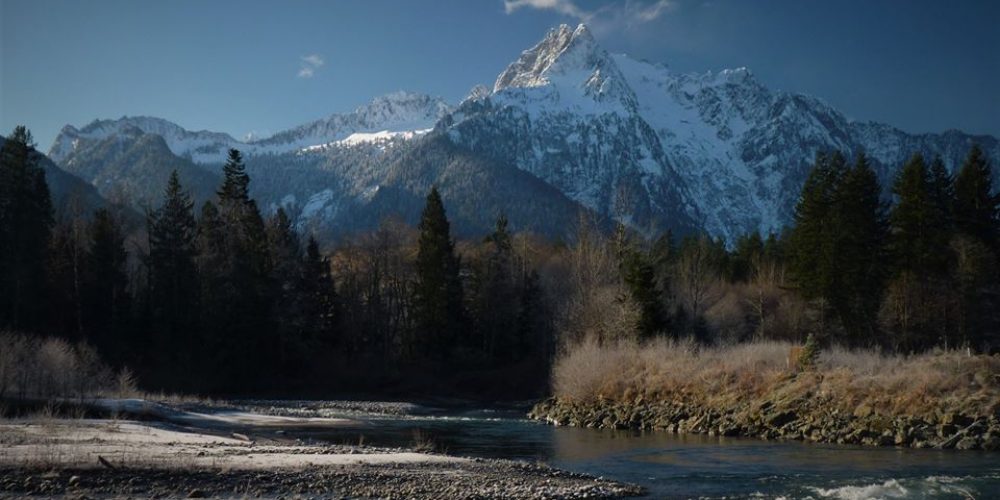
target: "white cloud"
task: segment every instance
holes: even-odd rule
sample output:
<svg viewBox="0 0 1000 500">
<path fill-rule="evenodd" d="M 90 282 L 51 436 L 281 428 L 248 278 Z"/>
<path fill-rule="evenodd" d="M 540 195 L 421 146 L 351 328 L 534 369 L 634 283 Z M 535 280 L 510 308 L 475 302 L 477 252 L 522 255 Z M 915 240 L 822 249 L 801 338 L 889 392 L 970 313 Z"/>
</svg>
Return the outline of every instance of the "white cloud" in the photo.
<svg viewBox="0 0 1000 500">
<path fill-rule="evenodd" d="M 524 7 L 543 10 L 553 10 L 562 14 L 580 19 L 586 19 L 589 14 L 579 7 L 571 0 L 504 0 L 505 13 L 510 14 Z"/>
<path fill-rule="evenodd" d="M 324 59 L 318 54 L 310 54 L 301 58 L 303 62 L 311 66 L 315 67 L 319 67 L 324 65 Z"/>
<path fill-rule="evenodd" d="M 642 22 L 649 22 L 658 18 L 665 12 L 674 8 L 675 6 L 673 0 L 657 0 L 656 2 L 650 5 L 641 5 L 633 12 L 636 19 Z"/>
<path fill-rule="evenodd" d="M 676 6 L 675 0 L 617 0 L 592 10 L 588 10 L 581 7 L 573 0 L 504 0 L 504 9 L 508 15 L 524 8 L 553 11 L 589 24 L 600 31 L 609 31 L 616 28 L 630 27 L 656 20 Z"/>
<path fill-rule="evenodd" d="M 314 76 L 316 70 L 324 65 L 325 62 L 322 56 L 318 54 L 311 54 L 300 57 L 300 68 L 297 75 L 300 78 L 310 78 Z"/>
</svg>

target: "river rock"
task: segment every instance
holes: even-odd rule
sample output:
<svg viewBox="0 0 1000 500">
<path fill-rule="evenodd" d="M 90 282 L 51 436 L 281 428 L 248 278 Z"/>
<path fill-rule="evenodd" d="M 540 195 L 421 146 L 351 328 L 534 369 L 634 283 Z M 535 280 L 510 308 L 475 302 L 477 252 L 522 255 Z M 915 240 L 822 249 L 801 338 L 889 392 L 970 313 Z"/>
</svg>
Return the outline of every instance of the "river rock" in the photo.
<svg viewBox="0 0 1000 500">
<path fill-rule="evenodd" d="M 978 449 L 980 446 L 979 439 L 973 436 L 966 436 L 960 440 L 955 444 L 955 448 L 961 450 L 967 450 Z"/>
<path fill-rule="evenodd" d="M 942 424 L 938 426 L 937 433 L 938 437 L 944 438 L 948 438 L 954 435 L 958 430 L 956 426 L 952 424 Z"/>
<path fill-rule="evenodd" d="M 956 412 L 949 412 L 942 415 L 940 419 L 940 423 L 945 424 L 951 424 L 957 426 L 967 426 L 973 423 L 973 419 L 971 418 Z"/>
<path fill-rule="evenodd" d="M 777 413 L 773 415 L 767 419 L 767 424 L 773 427 L 780 427 L 795 420 L 796 420 L 797 416 L 795 412 L 791 411 L 783 411 Z"/>
<path fill-rule="evenodd" d="M 981 444 L 981 449 L 988 451 L 996 451 L 1000 450 L 1000 436 L 994 435 L 988 435 Z"/>
<path fill-rule="evenodd" d="M 894 441 L 895 446 L 905 446 L 909 444 L 912 440 L 911 436 L 908 432 L 904 431 L 900 431 L 895 434 Z"/>
<path fill-rule="evenodd" d="M 870 416 L 874 414 L 874 410 L 870 406 L 862 404 L 856 407 L 853 413 L 854 416 L 858 418 L 865 418 Z"/>
</svg>

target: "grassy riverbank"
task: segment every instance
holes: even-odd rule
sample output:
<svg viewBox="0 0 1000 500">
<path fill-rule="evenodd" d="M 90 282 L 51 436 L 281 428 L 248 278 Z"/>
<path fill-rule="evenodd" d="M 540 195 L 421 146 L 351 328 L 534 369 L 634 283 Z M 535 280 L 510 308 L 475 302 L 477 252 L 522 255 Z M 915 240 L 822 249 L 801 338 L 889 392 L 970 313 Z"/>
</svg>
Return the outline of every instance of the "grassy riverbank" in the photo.
<svg viewBox="0 0 1000 500">
<path fill-rule="evenodd" d="M 601 346 L 588 342 L 568 351 L 556 362 L 553 372 L 553 399 L 537 405 L 531 415 L 559 425 L 663 429 L 668 431 L 753 436 L 856 444 L 981 449 L 1000 449 L 1000 357 L 949 351 L 907 356 L 884 356 L 872 351 L 851 351 L 833 347 L 821 352 L 811 367 L 801 368 L 792 344 L 779 342 L 751 343 L 710 349 L 689 344 L 661 341 L 643 345 L 626 342 Z"/>
</svg>

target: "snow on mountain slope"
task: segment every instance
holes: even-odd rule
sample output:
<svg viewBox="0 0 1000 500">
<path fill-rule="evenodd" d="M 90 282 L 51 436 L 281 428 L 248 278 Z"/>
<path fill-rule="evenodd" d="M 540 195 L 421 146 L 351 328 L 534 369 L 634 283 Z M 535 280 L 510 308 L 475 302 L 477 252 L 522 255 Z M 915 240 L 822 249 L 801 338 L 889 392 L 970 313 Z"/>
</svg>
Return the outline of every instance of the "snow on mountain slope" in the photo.
<svg viewBox="0 0 1000 500">
<path fill-rule="evenodd" d="M 200 164 L 218 164 L 224 162 L 229 148 L 239 149 L 247 156 L 290 153 L 340 141 L 341 146 L 375 142 L 384 142 L 388 139 L 409 139 L 430 128 L 451 109 L 442 99 L 414 93 L 398 92 L 377 98 L 349 113 L 338 114 L 276 134 L 268 138 L 246 142 L 239 141 L 227 134 L 207 131 L 191 132 L 167 120 L 148 117 L 124 117 L 118 120 L 98 120 L 80 129 L 66 125 L 56 139 L 48 155 L 59 165 L 71 163 L 76 153 L 109 137 L 126 134 L 129 129 L 137 129 L 145 133 L 160 135 L 174 154 Z"/>
<path fill-rule="evenodd" d="M 582 25 L 574 29 L 564 25 L 549 32 L 541 42 L 525 52 L 498 77 L 491 93 L 476 91 L 442 124 L 453 141 L 493 160 L 515 165 L 550 183 L 572 199 L 602 214 L 617 217 L 640 229 L 652 232 L 673 228 L 691 230 L 696 207 L 681 207 L 685 187 L 664 154 L 655 133 L 637 112 L 637 98 L 613 58 L 597 44 L 588 30 Z"/>
<path fill-rule="evenodd" d="M 208 163 L 220 161 L 228 148 L 239 143 L 226 133 L 203 131 L 192 132 L 162 118 L 139 116 L 137 117 L 123 117 L 117 120 L 96 120 L 80 129 L 67 125 L 61 131 L 47 155 L 60 166 L 72 161 L 72 157 L 76 152 L 90 144 L 98 143 L 109 137 L 124 135 L 131 129 L 138 129 L 145 133 L 156 134 L 163 138 L 172 152 L 178 156 L 187 157 L 198 163 Z"/>
<path fill-rule="evenodd" d="M 522 53 L 521 57 L 499 75 L 494 85 L 493 94 L 516 102 L 521 99 L 535 99 L 543 110 L 546 104 L 587 114 L 597 114 L 609 112 L 630 112 L 635 110 L 635 98 L 614 61 L 597 43 L 585 25 L 581 24 L 573 31 L 566 24 L 549 32 L 545 39 L 533 48 Z M 514 89 L 524 89 L 521 93 Z"/>
<path fill-rule="evenodd" d="M 441 99 L 421 94 L 405 92 L 398 92 L 379 97 L 350 113 L 331 115 L 328 119 L 315 121 L 249 144 L 251 153 L 282 153 L 335 142 L 347 140 L 353 134 L 374 134 L 383 133 L 382 137 L 369 137 L 374 140 L 384 138 L 391 134 L 398 138 L 411 138 L 418 133 L 408 135 L 403 133 L 432 129 L 437 121 L 451 111 L 451 107 Z M 353 142 L 367 142 L 364 136 L 356 136 Z M 353 141 L 349 141 L 341 144 L 349 144 Z"/>
<path fill-rule="evenodd" d="M 401 131 L 395 131 L 383 130 L 376 132 L 356 132 L 351 134 L 345 138 L 328 143 L 311 146 L 302 149 L 301 152 L 320 152 L 335 147 L 355 147 L 365 145 L 371 145 L 381 150 L 399 142 L 409 140 L 428 133 L 434 129 L 431 128 Z"/>
<path fill-rule="evenodd" d="M 791 222 L 795 202 L 817 151 L 839 150 L 849 155 L 867 151 L 886 186 L 898 168 L 912 153 L 941 157 L 955 170 L 974 141 L 980 144 L 992 158 L 1000 158 L 996 138 L 955 133 L 911 135 L 882 124 L 853 123 L 821 100 L 803 95 L 768 90 L 745 68 L 700 74 L 675 74 L 666 67 L 604 52 L 583 25 L 573 29 L 565 25 L 550 31 L 538 45 L 526 51 L 500 74 L 491 92 L 476 89 L 445 122 L 453 139 L 482 154 L 508 161 L 548 181 L 575 200 L 641 229 L 654 232 L 686 218 L 696 227 L 731 241 L 747 231 L 777 232 Z"/>
<path fill-rule="evenodd" d="M 684 217 L 694 220 L 697 227 L 731 240 L 748 230 L 779 231 L 790 219 L 796 188 L 790 189 L 789 177 L 802 178 L 808 162 L 821 147 L 852 151 L 844 118 L 815 99 L 770 92 L 745 68 L 698 75 L 676 75 L 664 67 L 605 52 L 582 25 L 574 29 L 564 25 L 553 31 L 500 74 L 490 96 L 470 97 L 455 114 L 454 138 L 490 155 L 507 159 L 549 181 L 585 205 L 628 222 L 640 229 L 661 229 Z"/>
<path fill-rule="evenodd" d="M 798 177 L 804 160 L 811 160 L 817 150 L 833 148 L 849 151 L 853 149 L 842 129 L 848 125 L 842 116 L 815 99 L 770 92 L 745 68 L 697 75 L 675 74 L 663 66 L 633 60 L 620 54 L 615 59 L 639 101 L 639 113 L 656 132 L 667 157 L 684 180 L 702 217 L 700 225 L 710 232 L 732 239 L 737 233 L 755 229 L 765 232 L 779 231 L 790 219 L 790 207 L 798 190 L 787 188 L 785 181 L 789 175 Z"/>
</svg>

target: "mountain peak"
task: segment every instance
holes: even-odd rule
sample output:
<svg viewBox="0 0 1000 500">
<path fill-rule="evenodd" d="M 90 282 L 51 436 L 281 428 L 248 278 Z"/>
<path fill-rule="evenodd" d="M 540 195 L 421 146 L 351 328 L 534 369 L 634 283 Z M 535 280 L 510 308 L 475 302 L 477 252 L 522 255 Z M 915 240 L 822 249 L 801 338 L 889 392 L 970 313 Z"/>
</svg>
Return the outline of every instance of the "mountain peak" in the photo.
<svg viewBox="0 0 1000 500">
<path fill-rule="evenodd" d="M 88 143 L 98 143 L 109 137 L 137 137 L 143 134 L 155 134 L 162 137 L 174 152 L 179 156 L 201 157 L 204 150 L 213 149 L 222 150 L 237 141 L 225 133 L 205 131 L 189 131 L 174 123 L 165 119 L 147 116 L 123 116 L 116 120 L 95 120 L 79 129 L 69 125 L 65 126 L 55 140 L 49 152 L 49 157 L 58 164 L 63 164 L 80 147 Z"/>
<path fill-rule="evenodd" d="M 573 32 L 573 37 L 576 37 L 585 39 L 594 40 L 589 29 L 585 24 L 582 23 L 577 26 Z M 569 26 L 565 25 L 561 25 L 564 26 Z"/>
<path fill-rule="evenodd" d="M 511 64 L 499 75 L 494 86 L 494 92 L 510 87 L 532 87 L 546 85 L 549 81 L 548 76 L 552 73 L 559 73 L 574 69 L 592 70 L 601 67 L 601 59 L 607 59 L 607 55 L 594 39 L 586 25 L 582 24 L 573 29 L 568 25 L 564 24 L 548 32 L 542 41 L 522 53 L 517 61 Z"/>
</svg>

